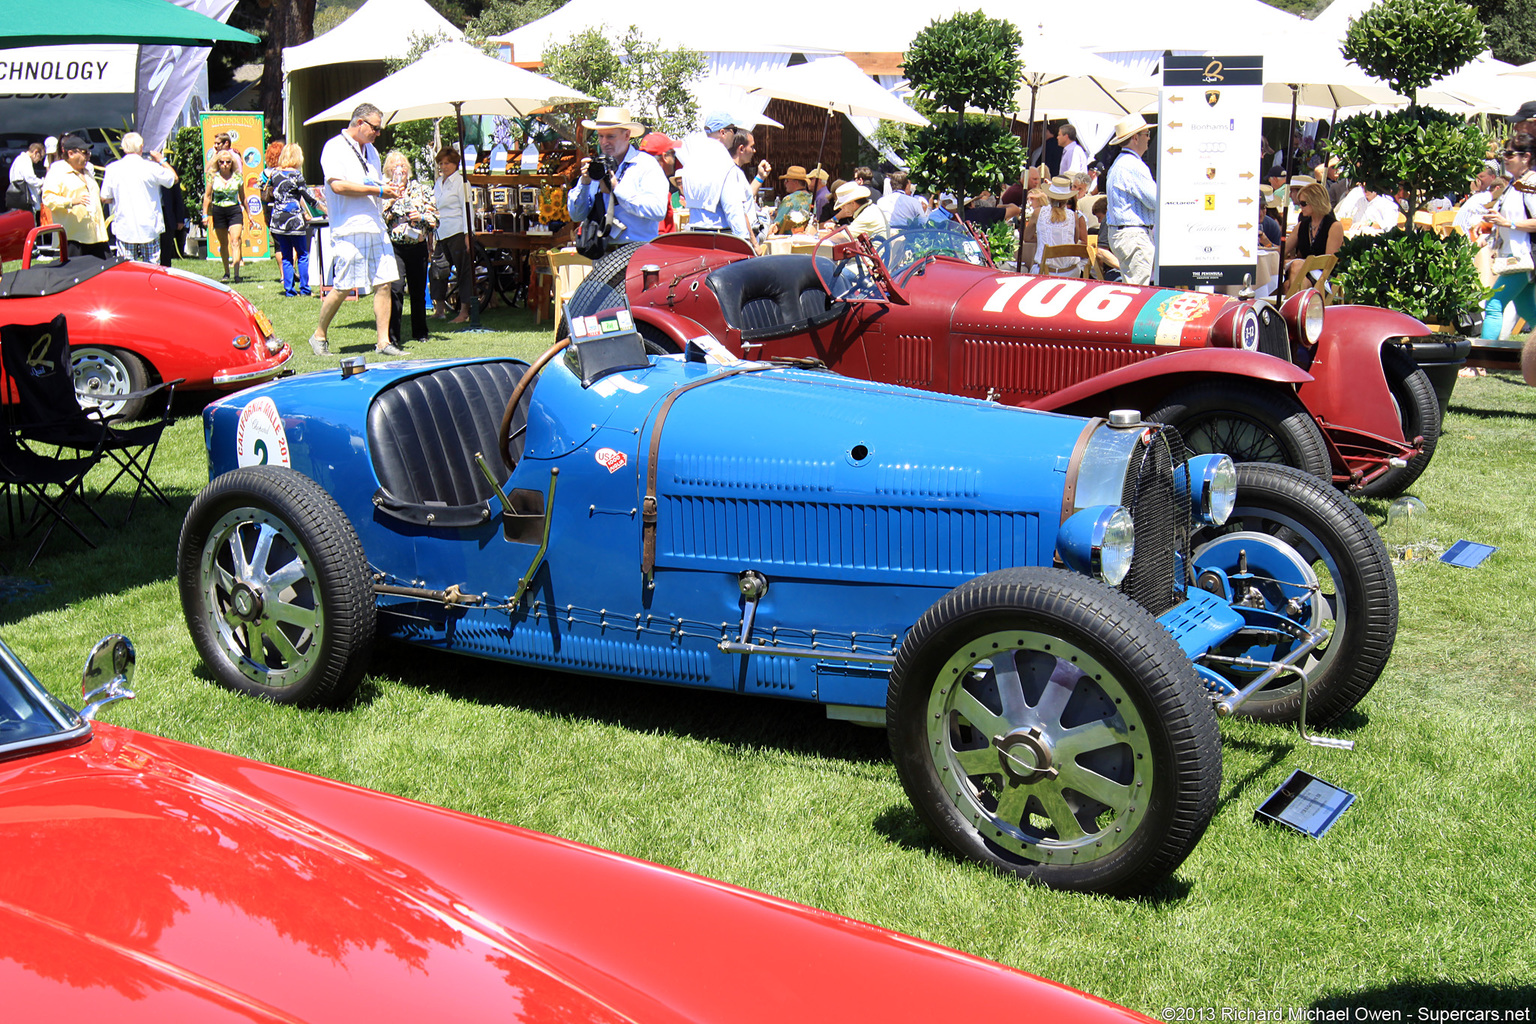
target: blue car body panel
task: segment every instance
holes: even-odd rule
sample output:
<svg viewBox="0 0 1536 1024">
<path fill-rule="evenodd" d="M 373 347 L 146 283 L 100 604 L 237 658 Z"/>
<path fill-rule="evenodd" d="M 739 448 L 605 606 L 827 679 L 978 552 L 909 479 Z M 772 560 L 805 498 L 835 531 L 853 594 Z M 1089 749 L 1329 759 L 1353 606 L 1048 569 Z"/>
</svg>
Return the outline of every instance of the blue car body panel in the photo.
<svg viewBox="0 0 1536 1024">
<path fill-rule="evenodd" d="M 522 600 L 510 600 L 539 552 L 541 536 L 510 539 L 493 496 L 486 521 L 467 527 L 420 526 L 391 515 L 374 503 L 380 483 L 368 444 L 368 413 L 375 396 L 405 380 L 455 363 L 387 362 L 345 379 L 335 371 L 290 378 L 220 399 L 204 412 L 211 478 L 239 465 L 245 409 L 265 399 L 276 405 L 290 465 L 327 489 L 356 529 L 378 584 L 483 596 L 473 607 L 389 593 L 378 597 L 381 633 L 444 650 L 586 673 L 876 708 L 886 705 L 887 665 L 860 658 L 893 655 L 912 624 L 945 592 L 984 573 L 1012 566 L 1052 564 L 1072 459 L 1090 421 L 776 366 L 730 374 L 717 365 L 664 356 L 642 369 L 614 372 L 588 387 L 558 362 L 545 368 L 532 392 L 523 454 L 509 480 L 496 452 L 482 453 L 506 489 L 550 494 L 547 550 Z M 1193 657 L 1231 636 L 1243 619 L 1220 599 L 1193 590 L 1161 619 Z M 737 575 L 750 569 L 771 581 L 758 606 L 751 641 L 825 652 L 817 658 L 726 653 L 720 642 L 739 639 L 745 605 Z M 657 449 L 654 577 L 642 572 L 644 501 L 657 416 L 667 395 L 705 379 L 669 404 Z"/>
</svg>

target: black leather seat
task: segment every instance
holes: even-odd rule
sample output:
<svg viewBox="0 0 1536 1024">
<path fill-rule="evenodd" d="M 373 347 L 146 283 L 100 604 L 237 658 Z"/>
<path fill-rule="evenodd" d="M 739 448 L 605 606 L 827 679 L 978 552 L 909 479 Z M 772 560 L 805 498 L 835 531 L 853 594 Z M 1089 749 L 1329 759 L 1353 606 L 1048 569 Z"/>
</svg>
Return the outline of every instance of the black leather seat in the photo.
<svg viewBox="0 0 1536 1024">
<path fill-rule="evenodd" d="M 830 301 L 822 280 L 830 281 L 836 272 L 831 260 L 804 254 L 781 254 L 746 259 L 720 266 L 707 277 L 706 284 L 714 292 L 727 325 L 740 331 L 744 340 L 761 340 L 806 331 L 837 319 L 844 313 L 847 303 Z"/>
<path fill-rule="evenodd" d="M 498 428 L 512 389 L 528 368 L 524 363 L 507 360 L 444 367 L 402 381 L 378 395 L 368 413 L 367 438 L 373 465 L 381 485 L 374 498 L 375 506 L 385 513 L 418 525 L 463 527 L 487 520 L 494 490 L 475 463 L 474 454 L 480 452 L 494 473 L 501 475 Z M 514 416 L 514 457 L 520 453 L 526 405 Z"/>
</svg>

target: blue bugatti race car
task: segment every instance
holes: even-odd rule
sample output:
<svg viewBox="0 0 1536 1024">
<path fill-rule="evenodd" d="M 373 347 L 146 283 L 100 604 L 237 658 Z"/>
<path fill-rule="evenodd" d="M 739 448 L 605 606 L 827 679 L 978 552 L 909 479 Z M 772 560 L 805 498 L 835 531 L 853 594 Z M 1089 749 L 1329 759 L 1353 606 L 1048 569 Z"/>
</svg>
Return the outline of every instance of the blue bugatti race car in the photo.
<svg viewBox="0 0 1536 1024">
<path fill-rule="evenodd" d="M 1289 468 L 1186 453 L 1176 431 L 1127 411 L 1091 421 L 840 377 L 805 362 L 740 362 L 705 334 L 674 356 L 649 353 L 621 294 L 591 288 L 568 314 L 569 335 L 532 364 L 500 358 L 342 366 L 249 389 L 208 406 L 205 426 L 211 481 L 187 513 L 177 561 L 184 614 L 202 658 L 221 685 L 276 701 L 313 706 L 342 700 L 358 685 L 377 636 L 515 664 L 822 703 L 833 717 L 885 726 L 903 785 L 924 822 L 957 853 L 1059 888 L 1122 894 L 1143 892 L 1173 871 L 1195 846 L 1216 808 L 1221 772 L 1218 712 L 1323 726 L 1355 707 L 1380 675 L 1395 641 L 1398 596 L 1384 546 L 1362 514 L 1324 481 Z"/>
</svg>

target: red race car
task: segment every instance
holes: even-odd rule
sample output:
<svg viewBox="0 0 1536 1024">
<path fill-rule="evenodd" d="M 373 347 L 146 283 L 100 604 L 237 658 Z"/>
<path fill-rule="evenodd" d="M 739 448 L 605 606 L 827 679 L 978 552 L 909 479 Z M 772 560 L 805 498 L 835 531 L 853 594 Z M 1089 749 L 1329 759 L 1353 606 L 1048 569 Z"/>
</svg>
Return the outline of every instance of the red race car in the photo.
<svg viewBox="0 0 1536 1024">
<path fill-rule="evenodd" d="M 9 1021 L 470 1022 L 752 1022 L 833 1021 L 927 1022 L 952 1018 L 958 1005 L 988 1018 L 1020 1014 L 1039 1024 L 1129 1024 L 1147 1017 L 998 964 L 837 915 L 538 833 L 92 721 L 100 706 L 130 693 L 133 647 L 114 635 L 101 641 L 87 658 L 82 713 L 50 696 L 0 641 L 0 985 Z"/>
<path fill-rule="evenodd" d="M 76 388 L 83 405 L 101 407 L 105 413 L 133 420 L 140 411 L 138 400 L 125 402 L 115 397 L 139 390 L 158 380 L 185 378 L 181 391 L 230 391 L 277 377 L 293 354 L 289 346 L 275 335 L 267 317 L 243 296 L 223 284 L 176 269 L 116 258 L 43 256 L 42 246 L 64 253 L 68 246 L 61 226 L 32 228 L 22 250 L 22 268 L 0 277 L 0 323 L 45 323 L 61 312 L 67 315 Z"/>
<path fill-rule="evenodd" d="M 648 339 L 671 350 L 706 332 L 747 358 L 814 357 L 839 373 L 1040 409 L 1101 416 L 1116 408 L 1138 408 L 1150 419 L 1174 424 L 1196 451 L 1228 453 L 1237 461 L 1284 462 L 1372 496 L 1398 494 L 1422 472 L 1432 456 L 1458 358 L 1450 353 L 1444 396 L 1415 360 L 1445 348 L 1420 321 L 1387 309 L 1343 305 L 1325 309 L 1319 293 L 1307 289 L 1281 303 L 1080 279 L 1011 273 L 993 267 L 980 241 L 961 226 L 898 231 L 885 240 L 819 246 L 815 253 L 755 256 L 741 240 L 716 234 L 676 234 L 617 250 L 595 266 L 587 287 L 623 287 Z"/>
</svg>

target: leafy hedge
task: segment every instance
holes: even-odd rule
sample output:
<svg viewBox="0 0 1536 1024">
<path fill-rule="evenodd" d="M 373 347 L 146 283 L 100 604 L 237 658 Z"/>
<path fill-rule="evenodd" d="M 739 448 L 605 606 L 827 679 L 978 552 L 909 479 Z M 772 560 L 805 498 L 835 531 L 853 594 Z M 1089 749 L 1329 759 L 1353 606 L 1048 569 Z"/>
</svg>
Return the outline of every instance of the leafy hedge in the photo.
<svg viewBox="0 0 1536 1024">
<path fill-rule="evenodd" d="M 1491 141 L 1487 134 L 1461 116 L 1426 106 L 1357 115 L 1341 120 L 1334 136 L 1334 149 L 1356 180 L 1381 181 L 1392 189 L 1407 187 L 1426 197 L 1462 191 L 1481 167 Z"/>
<path fill-rule="evenodd" d="M 1339 264 L 1331 280 L 1341 288 L 1348 302 L 1379 306 L 1394 309 L 1428 322 L 1455 325 L 1482 305 L 1489 293 L 1480 283 L 1474 262 L 1475 248 L 1467 238 L 1456 233 L 1443 239 L 1428 231 L 1411 231 L 1399 227 L 1381 235 L 1347 238 L 1337 253 Z"/>
</svg>

